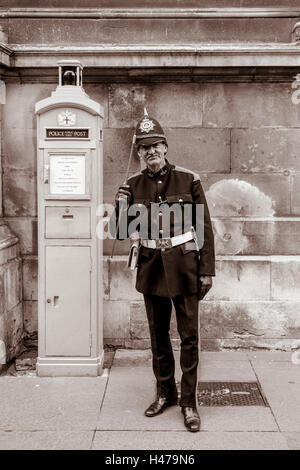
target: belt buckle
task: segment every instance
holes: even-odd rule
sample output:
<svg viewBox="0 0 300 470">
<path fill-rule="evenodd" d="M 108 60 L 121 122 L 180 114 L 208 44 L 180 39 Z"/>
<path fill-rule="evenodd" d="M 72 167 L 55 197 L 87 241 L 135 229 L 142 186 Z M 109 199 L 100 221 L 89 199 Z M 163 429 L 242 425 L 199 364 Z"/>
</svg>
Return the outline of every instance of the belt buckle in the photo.
<svg viewBox="0 0 300 470">
<path fill-rule="evenodd" d="M 157 239 L 155 240 L 156 244 L 156 248 L 171 248 L 172 246 L 171 238 L 166 238 L 162 239 Z"/>
</svg>

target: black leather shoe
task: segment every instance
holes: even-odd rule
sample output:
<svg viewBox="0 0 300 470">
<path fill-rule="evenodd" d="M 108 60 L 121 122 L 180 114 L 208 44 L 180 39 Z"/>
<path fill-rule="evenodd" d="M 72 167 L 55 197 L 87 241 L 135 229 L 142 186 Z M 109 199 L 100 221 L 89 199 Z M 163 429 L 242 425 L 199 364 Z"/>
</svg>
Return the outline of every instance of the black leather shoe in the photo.
<svg viewBox="0 0 300 470">
<path fill-rule="evenodd" d="M 200 426 L 201 422 L 199 415 L 196 408 L 194 407 L 189 407 L 185 406 L 183 407 L 182 408 L 182 412 L 184 416 L 184 423 L 187 430 L 191 432 L 196 432 L 200 430 Z"/>
<path fill-rule="evenodd" d="M 165 408 L 178 404 L 176 399 L 170 399 L 166 397 L 162 396 L 160 396 L 146 409 L 145 414 L 148 417 L 153 417 L 163 412 Z"/>
</svg>

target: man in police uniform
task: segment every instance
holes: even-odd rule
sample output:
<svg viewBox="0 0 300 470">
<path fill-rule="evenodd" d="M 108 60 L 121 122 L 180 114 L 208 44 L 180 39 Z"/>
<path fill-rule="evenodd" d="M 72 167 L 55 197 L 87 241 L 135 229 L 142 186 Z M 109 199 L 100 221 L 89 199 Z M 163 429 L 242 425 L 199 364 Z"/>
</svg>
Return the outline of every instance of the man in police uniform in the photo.
<svg viewBox="0 0 300 470">
<path fill-rule="evenodd" d="M 173 165 L 166 159 L 168 148 L 166 136 L 158 121 L 146 115 L 138 122 L 136 130 L 136 144 L 138 155 L 146 163 L 146 169 L 128 178 L 128 184 L 120 186 L 116 198 L 119 217 L 124 217 L 124 211 L 119 210 L 119 203 L 126 199 L 126 210 L 133 204 L 140 204 L 147 208 L 146 213 L 149 223 L 148 237 L 143 232 L 138 260 L 136 289 L 143 294 L 150 331 L 153 360 L 153 369 L 157 386 L 157 398 L 145 411 L 146 417 L 153 417 L 164 411 L 169 406 L 177 404 L 177 390 L 174 375 L 174 358 L 169 333 L 172 302 L 175 307 L 178 331 L 181 339 L 180 364 L 182 371 L 180 404 L 187 430 L 194 432 L 200 430 L 200 420 L 196 405 L 197 369 L 199 358 L 198 343 L 198 301 L 204 297 L 212 285 L 212 278 L 215 274 L 214 240 L 209 213 L 204 193 L 201 186 L 199 175 L 187 169 Z M 171 208 L 174 203 L 181 213 L 189 207 L 191 216 L 191 225 L 188 230 L 182 231 L 182 223 L 177 221 L 175 215 L 164 222 L 163 204 Z M 197 205 L 202 205 L 202 226 L 205 241 L 199 239 L 199 233 L 196 229 Z M 158 221 L 154 220 L 151 210 L 154 206 L 159 208 Z"/>
</svg>

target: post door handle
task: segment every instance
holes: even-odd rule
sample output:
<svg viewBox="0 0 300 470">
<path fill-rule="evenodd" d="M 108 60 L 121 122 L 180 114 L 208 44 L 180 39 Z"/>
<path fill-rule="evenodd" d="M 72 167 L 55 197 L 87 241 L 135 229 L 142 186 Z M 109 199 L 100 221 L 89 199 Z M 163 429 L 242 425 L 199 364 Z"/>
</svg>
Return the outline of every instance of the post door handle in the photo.
<svg viewBox="0 0 300 470">
<path fill-rule="evenodd" d="M 53 296 L 53 305 L 55 307 L 57 307 L 59 303 L 59 296 Z M 51 298 L 47 298 L 47 303 L 50 304 L 52 303 L 52 302 Z"/>
</svg>

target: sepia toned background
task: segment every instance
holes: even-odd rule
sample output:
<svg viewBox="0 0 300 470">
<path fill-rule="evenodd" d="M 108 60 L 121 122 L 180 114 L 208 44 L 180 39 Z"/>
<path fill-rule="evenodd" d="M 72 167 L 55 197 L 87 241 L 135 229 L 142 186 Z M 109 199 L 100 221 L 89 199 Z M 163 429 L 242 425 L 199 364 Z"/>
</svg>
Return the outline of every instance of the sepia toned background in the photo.
<svg viewBox="0 0 300 470">
<path fill-rule="evenodd" d="M 61 2 L 49 1 L 46 9 L 40 1 L 2 1 L 0 11 L 0 59 L 1 87 L 5 88 L 6 100 L 0 107 L 1 132 L 0 223 L 0 338 L 5 342 L 10 359 L 17 354 L 23 338 L 37 332 L 37 217 L 36 132 L 35 103 L 51 94 L 57 86 L 57 61 L 64 58 L 80 59 L 84 67 L 83 84 L 88 96 L 104 105 L 104 201 L 112 204 L 117 187 L 124 179 L 134 128 L 146 105 L 149 114 L 159 120 L 167 135 L 169 146 L 169 161 L 200 173 L 214 225 L 217 259 L 217 272 L 213 288 L 201 305 L 201 348 L 209 351 L 238 348 L 255 348 L 289 350 L 300 347 L 300 291 L 298 279 L 300 275 L 300 161 L 299 154 L 300 104 L 293 103 L 292 96 L 297 89 L 295 77 L 300 71 L 300 62 L 297 23 L 300 11 L 296 1 L 143 1 L 65 1 L 62 9 Z M 125 267 L 129 242 L 117 242 L 115 258 L 110 259 L 111 240 L 104 241 L 104 343 L 131 348 L 148 348 L 150 343 L 142 296 L 134 289 L 135 275 Z M 179 342 L 174 321 L 171 333 L 175 344 Z M 139 160 L 134 156 L 131 172 L 139 170 Z"/>
</svg>

